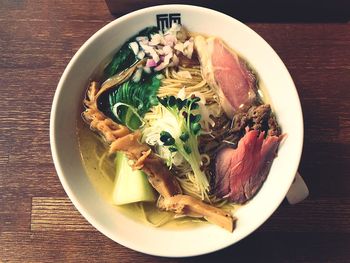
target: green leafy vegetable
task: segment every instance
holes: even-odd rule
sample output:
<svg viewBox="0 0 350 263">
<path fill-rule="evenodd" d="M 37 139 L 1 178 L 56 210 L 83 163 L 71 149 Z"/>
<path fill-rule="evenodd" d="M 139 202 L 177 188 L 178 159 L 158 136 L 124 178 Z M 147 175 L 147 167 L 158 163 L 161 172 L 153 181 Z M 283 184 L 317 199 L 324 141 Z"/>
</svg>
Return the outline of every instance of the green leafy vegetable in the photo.
<svg viewBox="0 0 350 263">
<path fill-rule="evenodd" d="M 179 152 L 190 165 L 193 171 L 197 185 L 203 197 L 208 194 L 209 188 L 209 183 L 207 177 L 201 170 L 201 157 L 198 148 L 198 136 L 200 135 L 201 127 L 200 123 L 201 115 L 196 113 L 199 107 L 198 103 L 200 98 L 193 96 L 190 98 L 182 100 L 173 96 L 166 96 L 168 97 L 158 98 L 158 99 L 164 111 L 166 111 L 171 114 L 164 114 L 164 120 L 157 120 L 165 124 L 159 126 L 166 126 L 168 130 L 162 130 L 160 133 L 160 140 L 166 148 L 167 146 L 171 153 Z"/>
<path fill-rule="evenodd" d="M 157 75 L 146 75 L 138 82 L 133 82 L 131 79 L 118 86 L 116 90 L 109 94 L 109 100 L 110 110 L 115 117 L 116 121 L 126 126 L 131 130 L 135 130 L 139 128 L 143 125 L 143 119 L 144 115 L 148 112 L 151 107 L 157 105 L 158 101 L 156 95 L 160 86 L 160 81 Z"/>
<path fill-rule="evenodd" d="M 105 79 L 107 79 L 112 76 L 120 72 L 125 69 L 126 69 L 130 67 L 138 61 L 138 59 L 131 48 L 129 46 L 126 42 L 114 56 L 112 60 L 105 69 L 104 73 L 105 75 Z"/>
<path fill-rule="evenodd" d="M 142 36 L 150 37 L 153 34 L 157 33 L 158 31 L 157 27 L 147 27 L 141 31 L 136 35 L 132 37 L 122 45 L 122 46 L 119 50 L 114 56 L 111 61 L 107 66 L 104 71 L 104 79 L 107 79 L 116 74 L 130 67 L 139 61 L 139 60 L 129 45 L 129 43 L 130 43 L 135 41 L 137 37 Z"/>
<path fill-rule="evenodd" d="M 140 170 L 135 170 L 134 172 L 128 163 L 128 160 L 124 153 L 118 152 L 116 156 L 116 177 L 114 183 L 114 187 L 112 196 L 113 204 L 120 205 L 137 202 L 144 201 L 154 202 L 156 200 L 156 196 L 153 189 L 148 180 L 146 175 Z"/>
</svg>

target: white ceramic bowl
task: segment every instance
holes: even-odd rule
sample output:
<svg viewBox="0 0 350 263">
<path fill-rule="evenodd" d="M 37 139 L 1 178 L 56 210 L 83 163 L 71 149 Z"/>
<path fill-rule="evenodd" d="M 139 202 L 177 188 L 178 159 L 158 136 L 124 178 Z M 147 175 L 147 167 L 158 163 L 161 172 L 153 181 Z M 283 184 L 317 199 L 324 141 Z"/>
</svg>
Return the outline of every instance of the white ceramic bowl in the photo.
<svg viewBox="0 0 350 263">
<path fill-rule="evenodd" d="M 303 123 L 301 107 L 297 93 L 291 77 L 282 61 L 275 52 L 259 35 L 242 23 L 224 14 L 208 9 L 199 7 L 182 5 L 163 5 L 144 9 L 131 13 L 119 18 L 105 26 L 92 36 L 76 53 L 65 70 L 58 85 L 53 102 L 50 126 L 50 139 L 53 158 L 58 175 L 66 192 L 78 210 L 92 225 L 109 238 L 129 248 L 152 255 L 175 257 L 183 257 L 203 254 L 215 251 L 233 244 L 250 234 L 269 218 L 283 200 L 292 182 L 300 161 L 303 141 Z M 87 87 L 89 79 L 101 63 L 109 57 L 130 37 L 146 26 L 157 25 L 156 18 L 158 14 L 163 14 L 163 22 L 170 17 L 176 20 L 180 15 L 182 24 L 186 26 L 190 31 L 199 32 L 220 37 L 249 61 L 265 84 L 280 124 L 288 137 L 280 148 L 278 156 L 274 161 L 269 176 L 258 194 L 247 204 L 238 210 L 236 214 L 238 219 L 237 226 L 234 232 L 230 233 L 214 225 L 205 224 L 201 227 L 177 230 L 173 229 L 154 228 L 137 222 L 120 213 L 110 204 L 104 201 L 96 191 L 86 175 L 84 170 L 79 152 L 76 130 L 77 119 L 80 115 L 82 95 Z"/>
</svg>

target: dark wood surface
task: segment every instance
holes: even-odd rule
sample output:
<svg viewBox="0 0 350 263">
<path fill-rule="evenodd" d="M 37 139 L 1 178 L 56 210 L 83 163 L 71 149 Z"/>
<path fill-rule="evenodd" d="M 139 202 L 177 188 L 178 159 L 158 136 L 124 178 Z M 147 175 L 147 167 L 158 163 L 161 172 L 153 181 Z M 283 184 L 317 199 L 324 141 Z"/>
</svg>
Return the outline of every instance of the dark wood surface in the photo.
<svg viewBox="0 0 350 263">
<path fill-rule="evenodd" d="M 299 169 L 310 189 L 310 197 L 303 203 L 293 206 L 283 203 L 269 220 L 253 234 L 235 245 L 213 254 L 193 258 L 179 259 L 159 258 L 138 253 L 115 243 L 95 230 L 76 210 L 67 197 L 58 179 L 51 158 L 49 140 L 49 123 L 51 103 L 59 78 L 70 59 L 82 44 L 97 30 L 115 18 L 110 14 L 104 1 L 93 0 L 75 1 L 63 0 L 59 1 L 41 0 L 36 1 L 14 0 L 0 0 L 0 262 L 299 262 L 350 262 L 350 23 L 319 24 L 288 24 L 248 23 L 251 27 L 267 40 L 282 58 L 294 79 L 301 98 L 305 122 L 305 141 L 302 159 Z M 130 8 L 125 5 L 120 5 L 120 15 Z"/>
</svg>

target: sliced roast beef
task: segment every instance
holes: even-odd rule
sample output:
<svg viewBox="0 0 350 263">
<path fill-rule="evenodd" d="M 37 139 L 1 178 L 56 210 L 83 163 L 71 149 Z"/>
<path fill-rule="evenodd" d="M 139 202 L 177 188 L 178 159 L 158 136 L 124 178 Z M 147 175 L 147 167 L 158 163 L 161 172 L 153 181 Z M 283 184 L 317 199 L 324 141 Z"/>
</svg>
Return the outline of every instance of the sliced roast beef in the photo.
<svg viewBox="0 0 350 263">
<path fill-rule="evenodd" d="M 220 151 L 216 158 L 216 169 L 215 190 L 218 197 L 226 197 L 231 201 L 240 204 L 244 203 L 255 195 L 265 180 L 268 174 L 280 142 L 283 136 L 267 136 L 264 140 L 264 132 L 260 132 L 257 130 L 251 130 L 246 133 L 242 139 L 238 142 L 238 146 L 236 149 L 230 148 L 225 148 Z"/>
<path fill-rule="evenodd" d="M 215 89 L 220 99 L 220 102 L 228 117 L 232 118 L 234 113 L 240 108 L 250 104 L 256 98 L 256 79 L 254 75 L 243 60 L 220 39 L 215 37 L 205 38 L 202 36 L 196 36 L 194 40 L 195 45 L 201 65 L 202 73 L 209 85 Z"/>
</svg>

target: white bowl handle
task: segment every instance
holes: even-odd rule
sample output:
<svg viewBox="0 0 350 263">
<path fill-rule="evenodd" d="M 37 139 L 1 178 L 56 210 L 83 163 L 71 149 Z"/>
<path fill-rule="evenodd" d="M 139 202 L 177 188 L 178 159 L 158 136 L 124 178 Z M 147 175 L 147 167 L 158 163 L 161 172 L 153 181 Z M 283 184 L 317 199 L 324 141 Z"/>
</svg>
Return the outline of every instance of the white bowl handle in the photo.
<svg viewBox="0 0 350 263">
<path fill-rule="evenodd" d="M 308 188 L 303 179 L 297 171 L 295 178 L 286 196 L 287 199 L 289 203 L 293 205 L 298 203 L 302 201 L 309 195 L 309 191 Z"/>
</svg>

